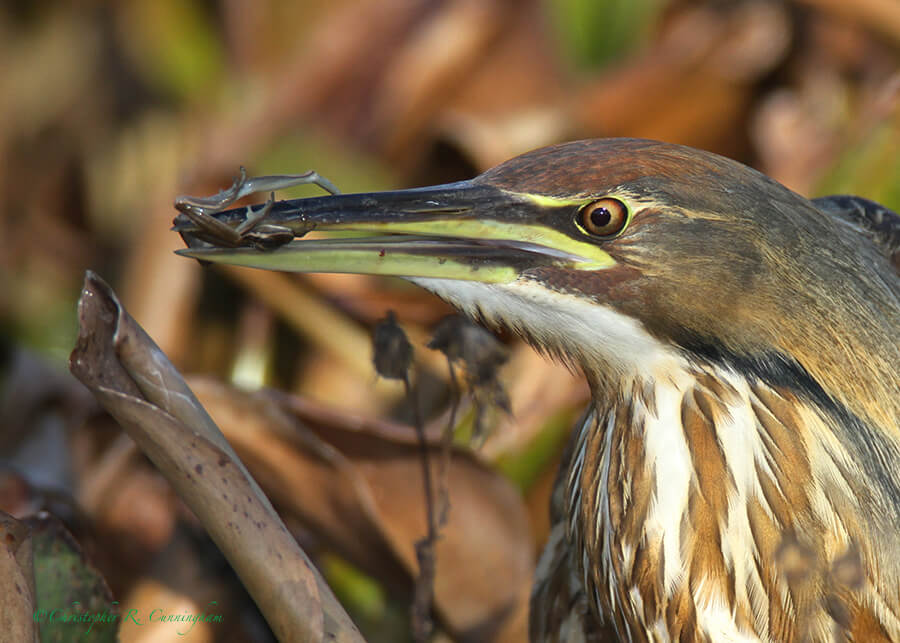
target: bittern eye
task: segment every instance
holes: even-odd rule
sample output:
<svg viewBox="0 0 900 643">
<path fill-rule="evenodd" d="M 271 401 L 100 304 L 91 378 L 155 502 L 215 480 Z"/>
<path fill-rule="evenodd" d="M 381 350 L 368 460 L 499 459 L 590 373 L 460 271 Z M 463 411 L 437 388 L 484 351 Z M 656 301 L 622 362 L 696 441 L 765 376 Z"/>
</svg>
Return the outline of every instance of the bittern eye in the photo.
<svg viewBox="0 0 900 643">
<path fill-rule="evenodd" d="M 623 230 L 628 221 L 628 210 L 625 204 L 620 200 L 608 197 L 589 203 L 580 209 L 576 222 L 587 233 L 594 236 L 607 237 L 615 236 Z"/>
</svg>

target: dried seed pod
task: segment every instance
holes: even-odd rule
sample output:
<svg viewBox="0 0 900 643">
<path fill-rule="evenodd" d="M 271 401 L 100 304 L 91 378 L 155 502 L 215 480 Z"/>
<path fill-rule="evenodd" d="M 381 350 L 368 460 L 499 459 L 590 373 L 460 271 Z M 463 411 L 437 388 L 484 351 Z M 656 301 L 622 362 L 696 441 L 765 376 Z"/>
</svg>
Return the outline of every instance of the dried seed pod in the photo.
<svg viewBox="0 0 900 643">
<path fill-rule="evenodd" d="M 465 379 L 471 393 L 475 408 L 475 415 L 473 427 L 473 438 L 476 443 L 483 439 L 486 414 L 490 407 L 496 407 L 508 413 L 511 409 L 508 396 L 499 378 L 499 368 L 508 360 L 508 352 L 505 346 L 488 331 L 459 315 L 453 315 L 443 319 L 436 328 L 428 347 L 442 352 L 447 357 L 451 372 L 451 379 L 456 382 L 453 366 L 453 362 L 462 362 L 465 370 Z"/>
<path fill-rule="evenodd" d="M 413 348 L 402 328 L 397 324 L 395 315 L 393 311 L 388 311 L 387 316 L 378 322 L 373 332 L 373 345 L 374 351 L 373 360 L 375 368 L 380 376 L 390 379 L 407 380 L 413 356 Z"/>
<path fill-rule="evenodd" d="M 482 387 L 495 380 L 499 369 L 508 360 L 508 352 L 505 346 L 488 331 L 459 315 L 452 315 L 441 320 L 435 330 L 431 340 L 427 346 L 432 349 L 441 351 L 451 361 L 461 361 L 465 367 L 467 380 L 471 387 Z"/>
</svg>

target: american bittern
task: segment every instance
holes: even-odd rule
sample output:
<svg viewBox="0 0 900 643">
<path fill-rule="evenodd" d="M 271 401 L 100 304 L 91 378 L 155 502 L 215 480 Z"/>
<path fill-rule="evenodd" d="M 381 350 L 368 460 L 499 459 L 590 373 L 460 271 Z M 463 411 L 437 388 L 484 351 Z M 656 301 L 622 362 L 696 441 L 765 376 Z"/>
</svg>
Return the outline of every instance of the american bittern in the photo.
<svg viewBox="0 0 900 643">
<path fill-rule="evenodd" d="M 873 202 L 854 197 L 804 198 L 739 163 L 693 149 L 649 141 L 618 139 L 575 142 L 527 153 L 468 181 L 421 189 L 312 198 L 273 203 L 232 235 L 231 248 L 211 247 L 200 239 L 222 241 L 208 223 L 209 211 L 183 203 L 176 227 L 193 247 L 182 254 L 205 260 L 280 270 L 355 272 L 403 276 L 488 325 L 506 325 L 536 346 L 582 368 L 592 390 L 592 404 L 577 427 L 553 497 L 553 530 L 537 572 L 530 629 L 533 640 L 811 640 L 900 640 L 900 217 Z M 312 228 L 385 234 L 355 239 L 285 241 Z M 230 232 L 248 215 L 235 209 L 214 216 Z"/>
</svg>

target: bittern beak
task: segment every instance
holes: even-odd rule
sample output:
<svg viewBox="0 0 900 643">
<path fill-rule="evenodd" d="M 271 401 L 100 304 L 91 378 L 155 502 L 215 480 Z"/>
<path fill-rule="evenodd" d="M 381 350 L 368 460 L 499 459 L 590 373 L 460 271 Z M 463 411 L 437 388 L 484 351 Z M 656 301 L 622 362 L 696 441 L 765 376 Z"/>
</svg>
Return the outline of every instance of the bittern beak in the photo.
<svg viewBox="0 0 900 643">
<path fill-rule="evenodd" d="M 203 261 L 293 272 L 334 272 L 467 280 L 489 283 L 506 283 L 516 280 L 523 270 L 548 265 L 587 270 L 601 269 L 616 264 L 597 244 L 582 238 L 572 221 L 574 213 L 591 198 L 560 199 L 512 192 L 473 180 L 425 188 L 360 194 L 342 194 L 269 203 L 263 227 L 281 239 L 273 250 L 260 247 L 265 244 L 236 241 L 233 247 L 224 247 L 196 216 L 178 215 L 172 228 L 181 233 L 189 247 L 177 253 Z M 217 222 L 238 230 L 250 213 L 244 208 L 214 213 Z M 338 231 L 362 232 L 372 236 L 295 240 L 314 228 L 317 232 Z"/>
</svg>

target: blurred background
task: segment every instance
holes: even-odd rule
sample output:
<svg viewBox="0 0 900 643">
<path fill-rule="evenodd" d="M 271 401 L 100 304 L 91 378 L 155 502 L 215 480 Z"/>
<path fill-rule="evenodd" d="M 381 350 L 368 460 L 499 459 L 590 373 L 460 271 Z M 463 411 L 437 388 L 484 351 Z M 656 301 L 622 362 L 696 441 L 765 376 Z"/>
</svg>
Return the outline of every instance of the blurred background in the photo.
<svg viewBox="0 0 900 643">
<path fill-rule="evenodd" d="M 416 394 L 435 436 L 446 426 L 454 396 L 444 356 L 424 347 L 437 322 L 452 311 L 445 304 L 400 280 L 346 275 L 301 276 L 204 267 L 172 254 L 182 243 L 169 229 L 178 194 L 209 195 L 228 186 L 243 164 L 251 175 L 317 171 L 348 193 L 462 180 L 528 149 L 566 140 L 612 136 L 648 137 L 712 150 L 747 163 L 807 196 L 852 192 L 900 209 L 900 4 L 895 0 L 560 0 L 225 0 L 7 1 L 0 6 L 0 507 L 18 517 L 40 513 L 39 529 L 72 534 L 96 603 L 197 613 L 214 601 L 226 624 L 198 624 L 184 637 L 174 627 L 121 627 L 121 641 L 270 641 L 267 626 L 195 519 L 148 462 L 66 371 L 77 333 L 76 304 L 86 268 L 113 285 L 127 308 L 190 381 L 371 642 L 409 640 L 408 604 L 416 566 L 411 544 L 424 533 L 415 452 L 410 446 L 411 403 L 400 384 L 377 379 L 372 368 L 371 327 L 392 308 L 416 347 Z M 450 472 L 452 515 L 437 555 L 436 640 L 524 640 L 529 577 L 547 532 L 547 504 L 561 450 L 588 394 L 577 376 L 503 335 L 509 358 L 499 375 L 512 411 L 489 407 L 477 454 L 466 451 L 477 410 L 468 391 L 454 419 L 460 447 Z M 248 439 L 246 400 L 263 416 L 269 403 L 290 410 L 293 429 L 276 431 L 256 416 L 260 428 Z M 263 386 L 280 390 L 293 398 L 240 397 Z M 317 193 L 308 187 L 284 191 L 279 199 Z"/>
</svg>

